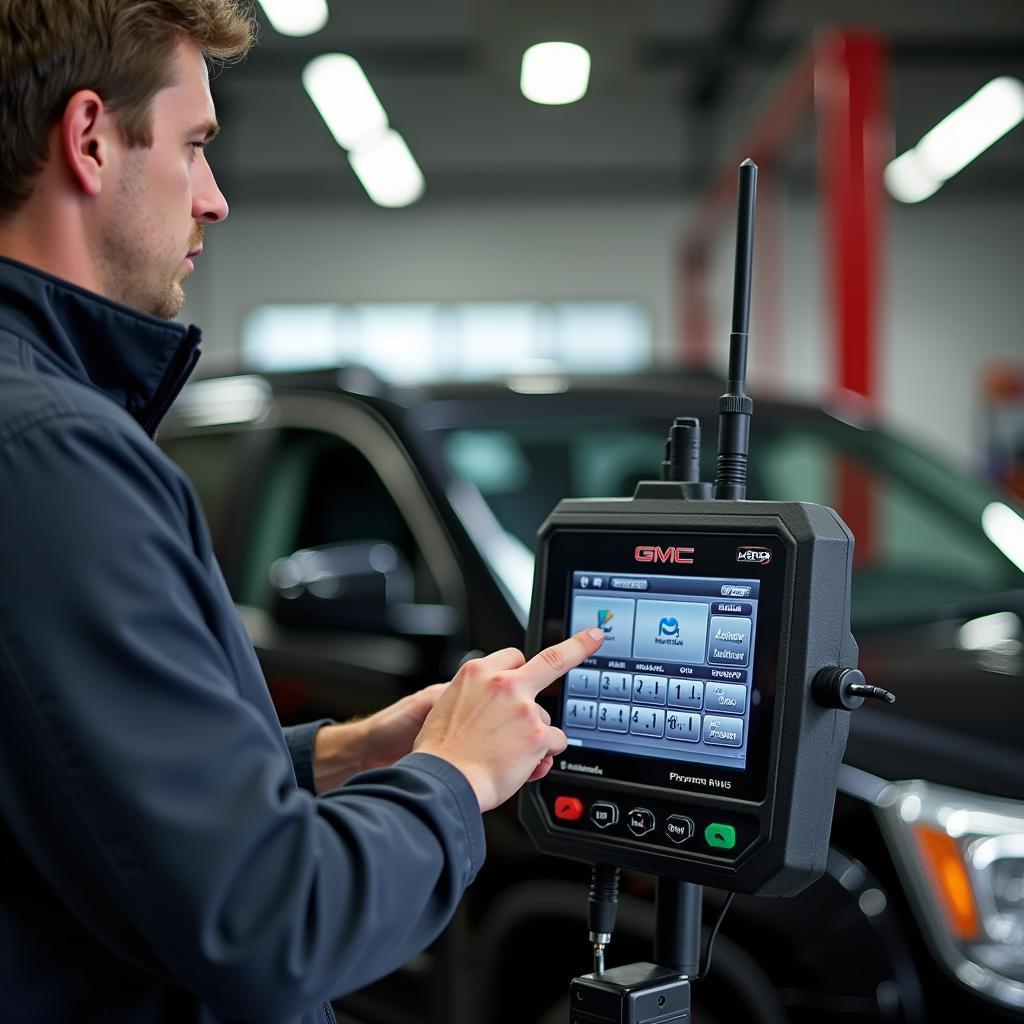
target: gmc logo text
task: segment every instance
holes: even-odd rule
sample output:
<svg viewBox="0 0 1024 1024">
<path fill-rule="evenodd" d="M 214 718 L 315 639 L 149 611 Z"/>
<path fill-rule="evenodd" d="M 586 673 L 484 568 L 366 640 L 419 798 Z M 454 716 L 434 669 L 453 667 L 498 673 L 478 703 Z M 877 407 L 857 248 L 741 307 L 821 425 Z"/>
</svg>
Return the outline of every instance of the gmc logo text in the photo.
<svg viewBox="0 0 1024 1024">
<path fill-rule="evenodd" d="M 691 547 L 672 547 L 646 546 L 642 545 L 636 547 L 634 557 L 635 561 L 643 563 L 670 563 L 684 565 L 693 564 L 694 559 L 690 556 L 694 554 L 695 549 Z"/>
</svg>

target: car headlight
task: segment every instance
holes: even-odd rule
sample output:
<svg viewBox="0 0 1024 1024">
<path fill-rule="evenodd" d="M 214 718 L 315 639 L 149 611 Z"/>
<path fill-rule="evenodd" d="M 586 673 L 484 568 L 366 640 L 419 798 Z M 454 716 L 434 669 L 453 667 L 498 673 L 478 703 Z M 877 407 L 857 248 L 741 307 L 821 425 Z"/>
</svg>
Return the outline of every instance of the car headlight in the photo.
<svg viewBox="0 0 1024 1024">
<path fill-rule="evenodd" d="M 917 781 L 888 784 L 877 799 L 876 809 L 925 933 L 939 957 L 961 982 L 1005 1006 L 1024 1008 L 1024 803 L 994 798 Z"/>
</svg>

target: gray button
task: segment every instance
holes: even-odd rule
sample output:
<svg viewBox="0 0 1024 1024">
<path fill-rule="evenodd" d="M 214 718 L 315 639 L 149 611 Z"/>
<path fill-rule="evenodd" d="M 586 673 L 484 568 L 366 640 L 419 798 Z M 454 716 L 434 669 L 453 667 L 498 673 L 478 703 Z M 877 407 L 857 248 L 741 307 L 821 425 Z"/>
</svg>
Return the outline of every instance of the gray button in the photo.
<svg viewBox="0 0 1024 1024">
<path fill-rule="evenodd" d="M 686 815 L 672 815 L 665 822 L 665 833 L 672 842 L 681 844 L 692 838 L 696 831 L 694 821 Z"/>
<path fill-rule="evenodd" d="M 620 657 L 627 658 L 631 656 L 635 601 L 616 597 L 592 596 L 578 596 L 573 600 L 571 633 L 576 633 L 586 628 L 600 627 L 606 635 L 600 652 L 602 657 Z"/>
<path fill-rule="evenodd" d="M 633 685 L 633 697 L 635 701 L 640 703 L 665 705 L 668 687 L 668 678 L 661 676 L 635 674 Z"/>
<path fill-rule="evenodd" d="M 668 710 L 666 718 L 665 738 L 669 739 L 690 742 L 698 742 L 701 734 L 701 717 L 699 713 L 691 713 L 682 711 Z"/>
<path fill-rule="evenodd" d="M 708 682 L 705 687 L 705 706 L 708 711 L 715 711 L 738 715 L 744 713 L 746 705 L 746 690 L 745 686 L 740 686 L 717 682 Z"/>
<path fill-rule="evenodd" d="M 608 801 L 598 801 L 591 806 L 590 815 L 590 819 L 594 825 L 599 828 L 604 829 L 616 824 L 619 819 L 619 813 L 617 805 Z"/>
<path fill-rule="evenodd" d="M 748 662 L 751 628 L 751 619 L 742 617 L 713 616 L 708 636 L 707 659 L 710 664 L 744 667 Z"/>
<path fill-rule="evenodd" d="M 629 701 L 632 689 L 632 675 L 628 673 L 602 672 L 600 680 L 600 696 L 604 699 L 620 700 Z"/>
<path fill-rule="evenodd" d="M 744 720 L 737 718 L 714 716 L 709 714 L 704 717 L 703 734 L 703 741 L 708 744 L 735 747 L 742 746 Z"/>
<path fill-rule="evenodd" d="M 644 808 L 634 808 L 629 813 L 627 819 L 627 825 L 630 831 L 636 836 L 641 837 L 652 831 L 655 827 L 656 821 L 654 813 L 648 809 Z"/>
<path fill-rule="evenodd" d="M 703 707 L 704 682 L 691 680 L 674 680 L 669 681 L 668 692 L 668 705 L 675 707 L 698 709 Z"/>
<path fill-rule="evenodd" d="M 626 733 L 629 729 L 630 706 L 627 704 L 601 703 L 598 712 L 598 729 L 604 731 Z"/>
<path fill-rule="evenodd" d="M 639 600 L 637 604 L 633 649 L 633 657 L 646 660 L 668 659 L 683 664 L 704 664 L 705 656 L 709 608 L 708 604 L 676 601 Z"/>
<path fill-rule="evenodd" d="M 567 700 L 565 724 L 571 727 L 591 729 L 596 728 L 597 712 L 597 704 L 591 701 L 577 700 Z"/>
<path fill-rule="evenodd" d="M 573 669 L 568 673 L 567 682 L 567 689 L 570 694 L 582 696 L 598 696 L 598 691 L 600 672 L 595 669 Z"/>
<path fill-rule="evenodd" d="M 663 709 L 633 706 L 630 716 L 630 732 L 635 735 L 641 735 L 662 737 L 664 733 L 665 713 Z"/>
</svg>

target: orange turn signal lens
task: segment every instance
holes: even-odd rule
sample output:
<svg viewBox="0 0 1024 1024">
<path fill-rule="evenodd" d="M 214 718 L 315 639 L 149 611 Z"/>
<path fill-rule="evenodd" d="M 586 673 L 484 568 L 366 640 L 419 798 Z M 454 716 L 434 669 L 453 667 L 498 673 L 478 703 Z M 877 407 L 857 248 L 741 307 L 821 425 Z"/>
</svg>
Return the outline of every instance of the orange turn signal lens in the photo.
<svg viewBox="0 0 1024 1024">
<path fill-rule="evenodd" d="M 944 831 L 921 825 L 915 825 L 913 831 L 923 860 L 927 866 L 929 877 L 939 902 L 943 909 L 952 935 L 958 939 L 968 941 L 980 939 L 980 924 L 971 881 L 955 840 Z"/>
</svg>

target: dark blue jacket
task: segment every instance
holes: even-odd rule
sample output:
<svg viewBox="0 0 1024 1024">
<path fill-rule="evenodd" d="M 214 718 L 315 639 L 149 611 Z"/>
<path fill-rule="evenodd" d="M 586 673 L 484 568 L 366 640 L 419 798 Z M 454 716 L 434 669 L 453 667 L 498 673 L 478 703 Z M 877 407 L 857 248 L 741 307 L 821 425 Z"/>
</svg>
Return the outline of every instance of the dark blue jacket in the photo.
<svg viewBox="0 0 1024 1024">
<path fill-rule="evenodd" d="M 199 331 L 145 316 L 19 264 L 0 259 L 0 995 L 4 1024 L 323 1022 L 332 1018 L 324 1001 L 369 983 L 404 963 L 439 934 L 483 859 L 483 826 L 475 798 L 463 775 L 442 759 L 414 753 L 392 768 L 364 773 L 329 795 L 313 796 L 310 755 L 315 726 L 282 732 L 252 648 L 213 557 L 206 525 L 190 485 L 152 441 L 153 431 L 196 362 Z"/>
</svg>

